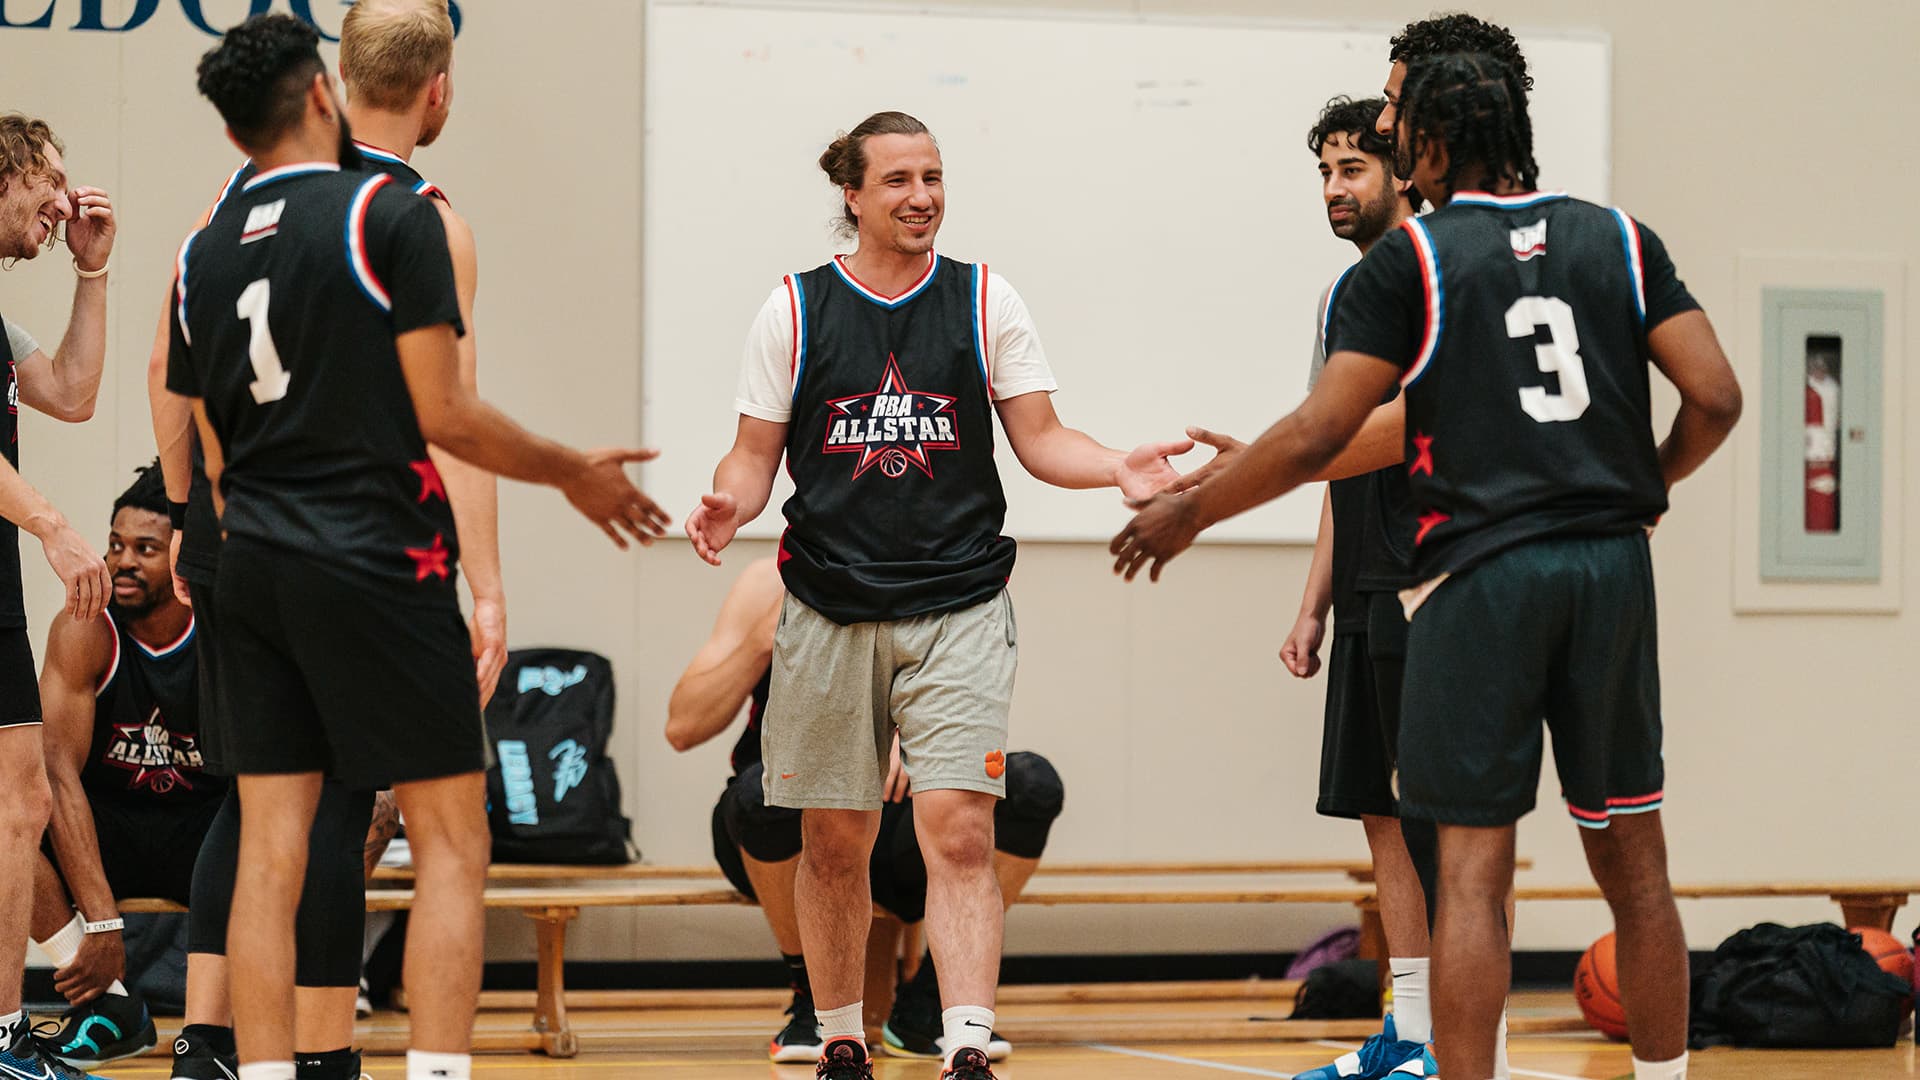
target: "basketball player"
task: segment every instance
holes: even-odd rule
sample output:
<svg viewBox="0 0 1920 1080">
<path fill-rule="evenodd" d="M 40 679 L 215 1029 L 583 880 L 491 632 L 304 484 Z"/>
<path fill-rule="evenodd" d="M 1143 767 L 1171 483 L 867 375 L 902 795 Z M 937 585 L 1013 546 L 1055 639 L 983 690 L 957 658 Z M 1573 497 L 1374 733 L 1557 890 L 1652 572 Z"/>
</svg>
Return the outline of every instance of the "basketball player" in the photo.
<svg viewBox="0 0 1920 1080">
<path fill-rule="evenodd" d="M 1334 454 L 1397 376 L 1405 383 L 1407 449 L 1416 522 L 1415 587 L 1401 594 L 1411 617 L 1401 735 L 1401 809 L 1440 822 L 1440 901 L 1435 933 L 1435 1046 L 1447 1077 L 1492 1076 L 1497 1024 L 1510 973 L 1501 898 L 1512 885 L 1514 824 L 1533 804 L 1547 721 L 1569 813 L 1581 826 L 1588 861 L 1615 917 L 1636 1080 L 1678 1080 L 1687 1074 L 1687 949 L 1668 880 L 1659 808 L 1663 789 L 1655 620 L 1647 530 L 1667 506 L 1667 490 L 1702 464 L 1737 422 L 1741 392 L 1706 317 L 1681 283 L 1659 237 L 1624 213 L 1533 189 L 1536 175 L 1524 88 L 1517 73 L 1486 54 L 1451 54 L 1409 62 L 1397 120 L 1396 165 L 1440 209 L 1380 241 L 1356 271 L 1334 319 L 1328 369 L 1308 401 L 1188 496 L 1155 498 L 1113 542 L 1117 573 L 1158 572 L 1204 527 L 1290 488 Z M 1649 360 L 1677 387 L 1681 403 L 1665 442 L 1650 439 Z"/>
<path fill-rule="evenodd" d="M 1004 916 L 991 860 L 994 801 L 1004 795 L 1006 723 L 1017 644 L 1007 583 L 1016 545 L 1001 534 L 1005 503 L 993 457 L 991 412 L 996 409 L 1021 465 L 1042 481 L 1069 488 L 1115 486 L 1135 497 L 1156 491 L 1176 476 L 1166 457 L 1191 448 L 1185 441 L 1116 452 L 1059 423 L 1048 394 L 1056 387 L 1025 306 L 1004 279 L 933 251 L 945 204 L 940 152 L 926 126 L 904 113 L 875 113 L 829 147 L 819 162 L 844 199 L 844 230 L 859 237 L 855 253 L 785 279 L 764 304 L 750 337 L 740 386 L 737 440 L 685 525 L 697 554 L 714 564 L 737 530 L 762 512 L 783 456 L 796 485 L 779 559 L 787 597 L 778 629 L 764 750 L 768 803 L 803 810 L 803 849 L 796 876 L 796 905 L 826 1050 L 819 1075 L 832 1080 L 870 1076 L 860 1001 L 870 902 L 868 860 L 879 825 L 892 731 L 898 728 L 929 877 L 927 932 L 941 977 L 946 1078 L 985 1080 Z"/>
<path fill-rule="evenodd" d="M 1371 473 L 1329 482 L 1301 612 L 1282 650 L 1282 660 L 1297 678 L 1316 674 L 1329 605 L 1335 618 L 1328 672 L 1318 813 L 1361 820 L 1371 855 L 1393 982 L 1393 1009 L 1382 1032 L 1332 1064 L 1300 1074 L 1303 1080 L 1377 1080 L 1389 1076 L 1425 1076 L 1432 1022 L 1428 994 L 1429 942 L 1426 897 L 1409 848 L 1423 847 L 1430 873 L 1435 833 L 1431 822 L 1400 821 L 1393 783 L 1405 625 L 1397 608 L 1371 618 L 1373 602 L 1394 602 L 1411 537 L 1394 512 L 1406 501 L 1405 470 L 1397 463 Z M 1324 108 L 1306 140 L 1317 159 L 1330 229 L 1364 253 L 1416 212 L 1420 196 L 1393 175 L 1392 142 L 1373 130 L 1384 100 L 1336 97 Z M 1326 328 L 1352 269 L 1338 276 L 1321 297 L 1310 382 L 1317 381 L 1325 362 Z"/>
<path fill-rule="evenodd" d="M 359 0 L 347 14 L 341 30 L 341 73 L 362 166 L 391 174 L 415 192 L 437 199 L 450 235 L 461 237 L 455 277 L 470 327 L 475 285 L 470 235 L 442 192 L 408 164 L 415 148 L 433 143 L 445 126 L 451 103 L 450 68 L 454 33 L 444 0 Z M 297 971 L 296 1054 L 301 1080 L 358 1080 L 360 1060 L 351 1045 L 360 968 L 347 942 L 360 940 L 364 920 L 363 869 L 372 817 L 389 839 L 395 823 L 391 814 L 375 814 L 373 792 L 353 792 L 329 780 L 318 805 L 308 867 L 308 900 L 301 903 Z M 175 1080 L 217 1080 L 234 1055 L 224 953 L 240 826 L 238 799 L 231 799 L 198 862 L 196 901 L 191 909 L 187 1027 L 176 1044 Z M 483 705 L 490 697 L 506 659 L 504 593 L 499 569 L 495 483 L 493 476 L 431 448 L 454 512 L 474 611 L 470 626 Z M 193 578 L 191 589 L 204 629 L 211 619 L 219 537 L 212 523 L 212 499 L 196 459 L 189 459 L 191 405 L 164 390 L 168 316 L 163 312 L 148 375 L 157 435 L 181 492 L 191 492 L 185 517 L 199 528 L 182 529 L 180 576 Z M 460 343 L 462 379 L 476 386 L 477 354 L 471 331 Z M 255 173 L 249 162 L 227 182 L 214 209 Z"/>
<path fill-rule="evenodd" d="M 731 754 L 733 773 L 712 813 L 714 855 L 732 885 L 760 904 L 787 965 L 793 992 L 788 1024 L 769 1043 L 770 1058 L 777 1063 L 816 1062 L 823 1047 L 794 908 L 794 878 L 802 848 L 801 811 L 767 804 L 760 741 L 770 688 L 775 631 L 786 594 L 773 557 L 750 562 L 730 588 L 711 635 L 673 687 L 665 735 L 675 749 L 683 752 L 721 735 L 748 704 L 747 723 Z M 994 873 L 1005 904 L 1016 899 L 1037 867 L 1053 823 L 1063 808 L 1064 788 L 1054 765 L 1037 753 L 1006 754 L 1006 796 L 994 809 Z M 897 736 L 892 752 L 879 833 L 868 870 L 875 905 L 909 925 L 920 924 L 926 913 L 927 878 Z M 943 1057 L 943 1031 L 936 964 L 924 956 L 911 979 L 900 987 L 883 1030 L 883 1047 L 896 1056 Z M 1011 1045 L 995 1034 L 988 1047 L 990 1061 L 1010 1055 Z"/>
<path fill-rule="evenodd" d="M 193 862 L 181 853 L 197 851 L 228 788 L 227 780 L 207 773 L 199 746 L 196 644 L 192 611 L 175 598 L 168 568 L 171 531 L 160 470 L 149 466 L 114 503 L 106 552 L 115 587 L 106 618 L 76 620 L 63 611 L 51 624 L 41 681 L 47 768 L 54 799 L 48 841 L 36 862 L 32 936 L 57 967 L 55 986 L 73 1005 L 48 1041 L 57 1059 L 85 1070 L 153 1048 L 157 1036 L 145 1003 L 125 986 L 125 958 L 119 933 L 85 933 L 85 925 L 118 918 L 117 897 L 158 897 L 189 904 Z"/>
<path fill-rule="evenodd" d="M 60 141 L 44 121 L 9 112 L 0 116 L 0 260 L 31 260 L 51 248 L 62 225 L 77 281 L 66 333 L 51 357 L 35 347 L 21 357 L 10 349 L 0 471 L 0 792 L 0 844 L 16 866 L 30 866 L 51 814 L 43 754 L 40 699 L 24 608 L 18 533 L 22 527 L 39 540 L 47 561 L 64 586 L 63 612 L 75 619 L 91 619 L 104 611 L 112 592 L 106 565 L 73 526 L 18 474 L 18 413 L 21 403 L 65 422 L 82 422 L 93 414 L 104 363 L 107 270 L 117 229 L 111 200 L 103 190 L 69 184 Z M 35 1041 L 21 1006 L 20 989 L 33 895 L 32 876 L 20 872 L 0 886 L 0 1077 L 62 1078 L 80 1075 L 51 1060 Z M 103 919 L 89 925 L 98 933 L 117 933 L 118 919 Z M 9 345 L 23 347 L 31 341 L 24 333 Z"/>
<path fill-rule="evenodd" d="M 239 1055 L 246 1080 L 291 1079 L 294 928 L 308 834 L 323 771 L 358 789 L 393 783 L 418 859 L 417 916 L 407 951 L 416 1032 L 408 1076 L 464 1080 L 483 936 L 480 899 L 487 853 L 478 694 L 453 582 L 459 547 L 443 487 L 425 451 L 430 441 L 490 472 L 559 486 L 582 512 L 625 547 L 617 528 L 645 541 L 660 533 L 661 515 L 625 478 L 621 463 L 652 456 L 635 450 L 583 454 L 527 434 L 460 382 L 457 339 L 465 327 L 440 212 L 386 175 L 341 171 L 341 159 L 357 158 L 309 25 L 285 16 L 259 16 L 237 27 L 201 61 L 200 85 L 259 170 L 181 249 L 168 388 L 192 398 L 224 531 L 217 603 L 227 620 L 217 641 L 221 703 L 236 716 L 273 718 L 231 728 L 228 750 L 246 808 L 230 938 Z"/>
</svg>

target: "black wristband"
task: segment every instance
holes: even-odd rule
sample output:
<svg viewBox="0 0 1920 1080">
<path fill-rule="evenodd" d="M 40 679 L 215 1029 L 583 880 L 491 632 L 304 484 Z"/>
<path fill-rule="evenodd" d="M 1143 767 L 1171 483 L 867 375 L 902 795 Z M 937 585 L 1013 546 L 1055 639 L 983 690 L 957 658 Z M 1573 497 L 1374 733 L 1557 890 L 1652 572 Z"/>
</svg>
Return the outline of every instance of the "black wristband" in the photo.
<svg viewBox="0 0 1920 1080">
<path fill-rule="evenodd" d="M 184 529 L 189 504 L 185 502 L 177 502 L 168 500 L 168 516 L 171 527 L 176 531 Z"/>
</svg>

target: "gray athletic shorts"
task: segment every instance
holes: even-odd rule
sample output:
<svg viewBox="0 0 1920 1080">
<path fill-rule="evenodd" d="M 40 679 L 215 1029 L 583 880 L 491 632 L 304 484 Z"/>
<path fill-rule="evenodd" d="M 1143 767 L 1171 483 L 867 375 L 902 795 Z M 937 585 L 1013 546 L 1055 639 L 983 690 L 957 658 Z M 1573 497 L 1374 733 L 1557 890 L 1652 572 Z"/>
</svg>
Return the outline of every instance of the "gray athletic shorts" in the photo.
<svg viewBox="0 0 1920 1080">
<path fill-rule="evenodd" d="M 789 595 L 784 602 L 775 642 L 770 697 L 761 732 L 767 802 L 784 808 L 881 809 L 894 727 L 900 731 L 903 764 L 915 793 L 932 790 L 967 790 L 1005 797 L 1005 745 L 1018 650 L 1011 598 L 1004 590 L 992 599 L 965 609 L 890 621 L 839 625 Z"/>
</svg>

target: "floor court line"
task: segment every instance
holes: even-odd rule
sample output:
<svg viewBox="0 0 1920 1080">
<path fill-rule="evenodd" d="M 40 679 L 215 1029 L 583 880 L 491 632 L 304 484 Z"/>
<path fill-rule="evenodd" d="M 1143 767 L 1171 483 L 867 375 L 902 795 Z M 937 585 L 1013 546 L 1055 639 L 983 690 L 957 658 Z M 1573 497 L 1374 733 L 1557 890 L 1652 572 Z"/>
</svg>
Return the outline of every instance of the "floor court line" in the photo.
<svg viewBox="0 0 1920 1080">
<path fill-rule="evenodd" d="M 1510 1065 L 1510 1074 L 1515 1077 L 1528 1077 L 1537 1080 L 1590 1080 L 1587 1078 L 1536 1070 Z M 1354 1044 L 1323 1040 L 1316 1040 L 1315 1045 L 1346 1051 L 1357 1051 L 1360 1047 Z"/>
<path fill-rule="evenodd" d="M 1247 1066 L 1235 1065 L 1195 1058 L 1153 1052 L 1106 1044 L 1088 1043 L 1087 1048 L 1114 1054 L 1255 1076 L 1292 1080 L 1293 1074 Z"/>
</svg>

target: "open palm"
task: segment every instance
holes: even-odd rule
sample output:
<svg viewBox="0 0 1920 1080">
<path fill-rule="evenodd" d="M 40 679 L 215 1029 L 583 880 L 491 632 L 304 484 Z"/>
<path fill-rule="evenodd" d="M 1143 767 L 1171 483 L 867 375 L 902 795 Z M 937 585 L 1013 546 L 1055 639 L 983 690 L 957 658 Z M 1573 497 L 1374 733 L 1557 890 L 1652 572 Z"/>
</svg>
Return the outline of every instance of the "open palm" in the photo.
<svg viewBox="0 0 1920 1080">
<path fill-rule="evenodd" d="M 1116 479 L 1123 496 L 1130 501 L 1143 501 L 1179 479 L 1181 474 L 1172 466 L 1169 458 L 1193 450 L 1194 442 L 1188 438 L 1176 441 L 1143 444 L 1129 453 L 1119 467 Z"/>
</svg>

